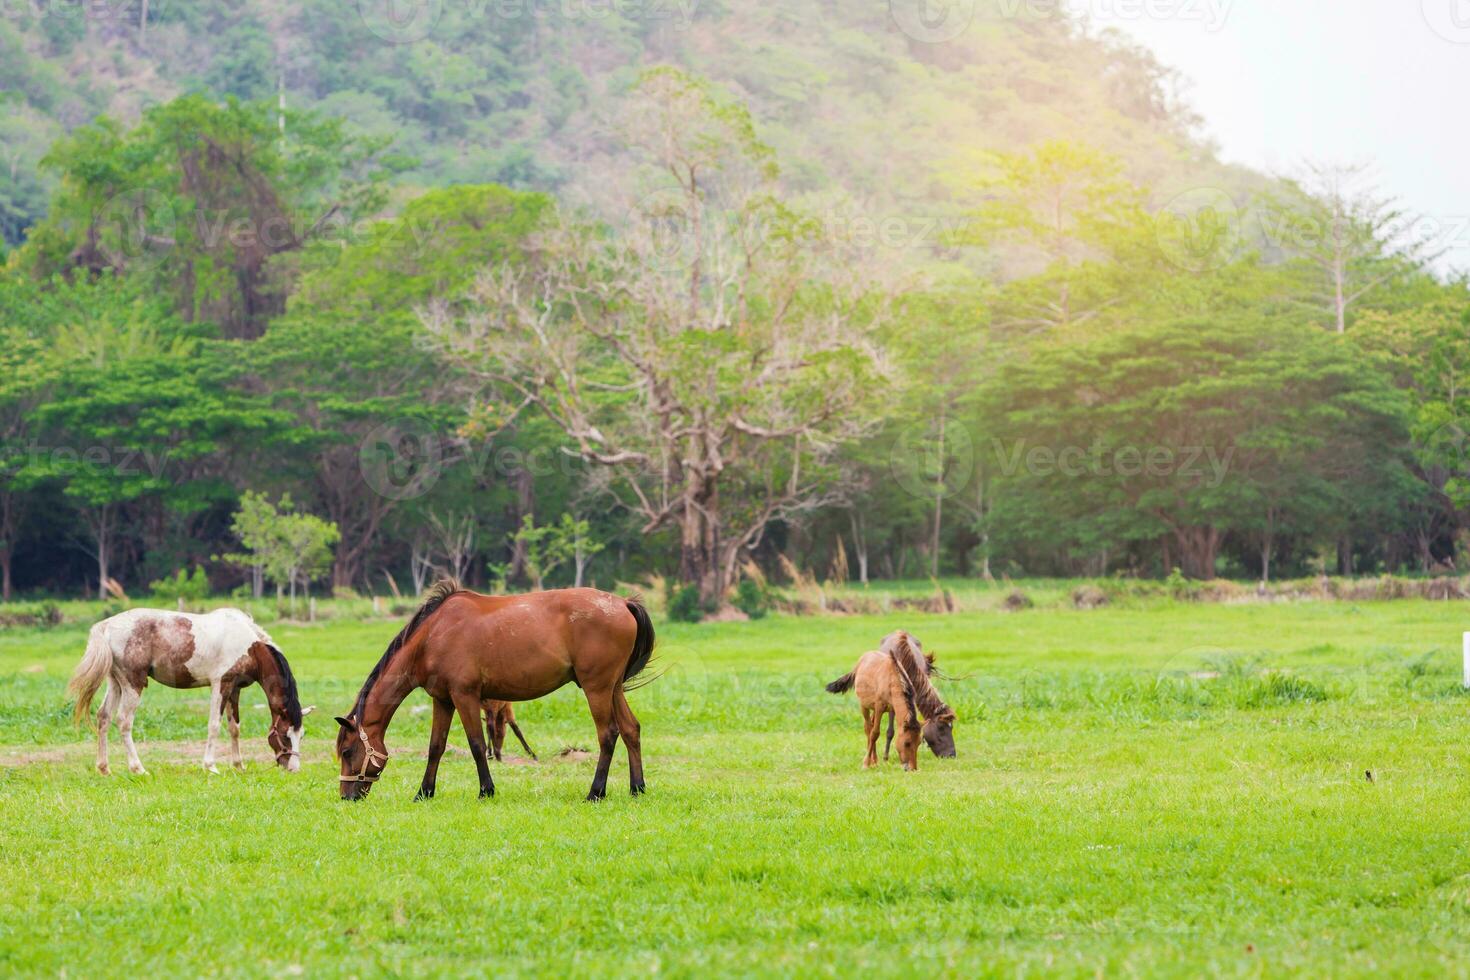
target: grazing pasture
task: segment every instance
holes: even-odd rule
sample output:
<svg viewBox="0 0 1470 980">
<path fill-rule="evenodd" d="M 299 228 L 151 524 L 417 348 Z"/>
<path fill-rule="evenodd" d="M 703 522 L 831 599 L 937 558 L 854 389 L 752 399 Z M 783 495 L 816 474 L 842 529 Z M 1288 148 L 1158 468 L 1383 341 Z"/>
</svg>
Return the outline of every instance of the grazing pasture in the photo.
<svg viewBox="0 0 1470 980">
<path fill-rule="evenodd" d="M 300 775 L 273 766 L 259 687 L 241 697 L 247 772 L 206 775 L 197 764 L 207 693 L 150 686 L 135 729 L 151 775 L 96 775 L 90 734 L 72 729 L 62 687 L 86 645 L 84 626 L 0 631 L 0 973 L 447 974 L 699 974 L 715 969 L 744 974 L 1303 973 L 1465 974 L 1470 957 L 1470 700 L 1460 690 L 1459 635 L 1470 619 L 1464 603 L 1414 601 L 1216 606 L 1165 602 L 1130 608 L 795 619 L 683 626 L 658 620 L 660 681 L 629 696 L 642 724 L 648 795 L 631 799 L 620 745 L 604 802 L 582 803 L 594 759 L 594 730 L 574 687 L 516 709 L 541 764 L 493 764 L 497 797 L 483 802 L 457 726 L 432 801 L 414 803 L 430 724 L 424 694 L 415 693 L 388 734 L 395 756 L 370 799 L 355 805 L 338 800 L 331 715 L 343 712 L 401 620 L 270 625 L 311 705 Z M 897 626 L 911 630 L 956 680 L 937 683 L 957 715 L 958 759 L 921 758 L 919 773 L 904 773 L 896 760 L 864 772 L 862 722 L 855 700 L 822 689 Z"/>
</svg>

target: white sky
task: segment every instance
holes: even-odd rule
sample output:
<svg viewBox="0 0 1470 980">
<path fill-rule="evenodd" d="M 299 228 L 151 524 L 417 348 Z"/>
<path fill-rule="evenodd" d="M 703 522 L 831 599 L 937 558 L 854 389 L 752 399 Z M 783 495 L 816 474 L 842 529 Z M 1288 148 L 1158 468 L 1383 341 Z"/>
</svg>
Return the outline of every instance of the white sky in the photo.
<svg viewBox="0 0 1470 980">
<path fill-rule="evenodd" d="M 1465 120 L 1466 97 L 1470 97 L 1470 0 L 1066 0 L 1073 9 L 1086 13 L 1097 28 L 1115 27 L 1151 48 L 1162 62 L 1181 71 L 1189 81 L 1185 99 L 1204 117 L 1204 132 L 1220 144 L 1222 158 L 1272 172 L 1288 171 L 1303 159 L 1376 165 L 1379 188 L 1431 223 L 1441 247 L 1451 247 L 1440 266 L 1470 268 L 1470 129 Z"/>
</svg>

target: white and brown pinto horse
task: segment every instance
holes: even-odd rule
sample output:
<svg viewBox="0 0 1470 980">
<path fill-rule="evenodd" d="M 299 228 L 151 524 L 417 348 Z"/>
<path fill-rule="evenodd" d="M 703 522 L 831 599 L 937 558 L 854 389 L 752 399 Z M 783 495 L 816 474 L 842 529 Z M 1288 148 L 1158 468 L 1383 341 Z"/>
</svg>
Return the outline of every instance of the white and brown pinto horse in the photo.
<svg viewBox="0 0 1470 980">
<path fill-rule="evenodd" d="M 291 772 L 299 770 L 303 717 L 312 709 L 301 709 L 296 683 L 286 659 L 265 631 L 240 609 L 224 608 L 200 615 L 141 608 L 129 610 L 93 625 L 83 659 L 72 676 L 68 689 L 76 698 L 75 720 L 79 723 L 88 716 L 93 698 L 105 680 L 109 688 L 97 715 L 98 737 L 97 769 L 108 775 L 107 728 L 115 720 L 127 752 L 129 769 L 138 775 L 145 772 L 132 739 L 133 718 L 149 678 L 172 688 L 209 687 L 211 694 L 203 768 L 216 774 L 215 755 L 222 713 L 228 711 L 235 767 L 244 768 L 239 743 L 239 691 L 253 683 L 261 683 L 273 716 L 267 739 L 279 765 Z"/>
</svg>

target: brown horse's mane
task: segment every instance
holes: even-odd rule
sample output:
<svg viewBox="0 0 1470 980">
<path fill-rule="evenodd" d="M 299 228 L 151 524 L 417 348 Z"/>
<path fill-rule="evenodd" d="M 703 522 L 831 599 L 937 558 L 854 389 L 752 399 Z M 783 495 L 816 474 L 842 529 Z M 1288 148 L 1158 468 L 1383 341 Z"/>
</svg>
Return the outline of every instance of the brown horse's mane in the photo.
<svg viewBox="0 0 1470 980">
<path fill-rule="evenodd" d="M 930 679 L 931 668 L 927 660 L 915 647 L 906 633 L 900 633 L 896 643 L 884 642 L 884 650 L 899 668 L 905 698 L 910 702 L 911 707 L 916 704 L 919 713 L 927 720 L 953 718 L 955 713 L 942 699 Z"/>
<path fill-rule="evenodd" d="M 458 593 L 465 591 L 455 579 L 446 577 L 435 582 L 428 590 L 422 603 L 409 622 L 394 638 L 368 676 L 359 694 L 352 713 L 352 718 L 358 721 L 362 719 L 368 696 L 389 661 L 402 647 L 421 624 L 449 598 Z"/>
</svg>

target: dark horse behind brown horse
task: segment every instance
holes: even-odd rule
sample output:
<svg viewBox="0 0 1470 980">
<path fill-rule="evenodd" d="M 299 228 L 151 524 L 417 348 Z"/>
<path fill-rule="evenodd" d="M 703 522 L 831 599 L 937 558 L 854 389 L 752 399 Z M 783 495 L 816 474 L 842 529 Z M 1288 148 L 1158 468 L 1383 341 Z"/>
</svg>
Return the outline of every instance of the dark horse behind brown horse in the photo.
<svg viewBox="0 0 1470 980">
<path fill-rule="evenodd" d="M 568 589 L 514 596 L 487 596 L 462 589 L 449 579 L 434 584 L 416 614 L 391 643 L 367 679 L 349 716 L 336 718 L 341 727 L 336 746 L 341 765 L 340 789 L 343 799 L 364 798 L 386 766 L 388 756 L 384 736 L 394 714 L 409 693 L 422 687 L 432 699 L 433 718 L 426 771 L 416 799 L 431 799 L 453 716 L 457 711 L 478 770 L 481 797 L 494 795 L 480 713 L 483 699 L 522 701 L 540 698 L 571 682 L 582 688 L 597 730 L 600 754 L 587 800 L 601 800 L 617 738 L 627 746 L 632 794 L 644 792 L 639 727 L 624 694 L 650 661 L 656 637 L 643 603 L 591 589 Z"/>
</svg>

